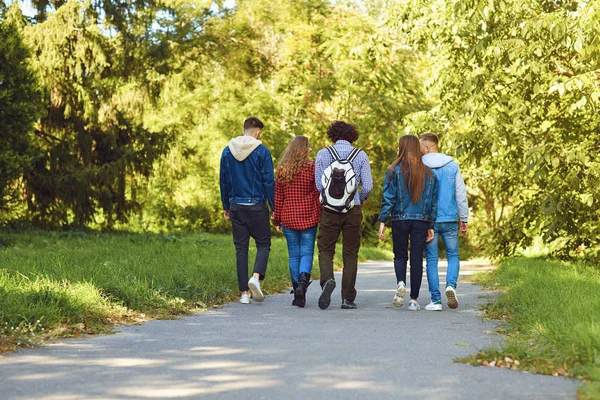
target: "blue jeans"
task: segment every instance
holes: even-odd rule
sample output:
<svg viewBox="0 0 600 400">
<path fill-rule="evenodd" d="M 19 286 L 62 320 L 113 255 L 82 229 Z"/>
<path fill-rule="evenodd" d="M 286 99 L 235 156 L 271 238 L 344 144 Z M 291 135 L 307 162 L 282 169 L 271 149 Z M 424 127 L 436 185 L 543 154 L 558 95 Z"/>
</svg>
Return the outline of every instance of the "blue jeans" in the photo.
<svg viewBox="0 0 600 400">
<path fill-rule="evenodd" d="M 441 296 L 439 286 L 438 263 L 438 242 L 440 235 L 446 249 L 446 255 L 448 263 L 446 278 L 446 286 L 451 286 L 456 289 L 460 266 L 459 263 L 459 237 L 458 239 L 459 229 L 458 222 L 453 222 L 445 223 L 434 223 L 434 239 L 428 243 L 425 249 L 427 278 L 432 301 L 441 301 Z"/>
<path fill-rule="evenodd" d="M 287 243 L 289 259 L 289 267 L 291 279 L 293 284 L 297 284 L 300 273 L 304 272 L 310 274 L 312 270 L 314 250 L 315 241 L 317 230 L 317 226 L 303 230 L 296 230 L 287 228 L 283 226 L 284 233 Z"/>
</svg>

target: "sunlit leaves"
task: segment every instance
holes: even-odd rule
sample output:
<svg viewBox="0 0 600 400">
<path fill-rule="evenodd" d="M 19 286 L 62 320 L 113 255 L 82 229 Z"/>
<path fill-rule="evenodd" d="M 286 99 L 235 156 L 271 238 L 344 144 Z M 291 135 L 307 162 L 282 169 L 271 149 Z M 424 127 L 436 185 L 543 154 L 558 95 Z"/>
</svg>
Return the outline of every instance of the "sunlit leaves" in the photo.
<svg viewBox="0 0 600 400">
<path fill-rule="evenodd" d="M 562 256 L 595 256 L 599 255 L 600 214 L 590 206 L 600 198 L 598 172 L 600 151 L 597 141 L 599 125 L 598 101 L 600 5 L 598 1 L 545 2 L 489 1 L 465 0 L 452 3 L 422 0 L 402 2 L 396 26 L 406 32 L 415 44 L 446 65 L 437 71 L 440 106 L 434 113 L 453 122 L 440 132 L 446 134 L 444 141 L 451 144 L 461 156 L 476 212 L 484 205 L 486 224 L 480 228 L 490 236 L 489 247 L 492 251 L 509 254 L 539 234 L 554 245 L 555 254 Z M 435 12 L 417 12 L 416 2 L 422 5 L 438 4 Z"/>
</svg>

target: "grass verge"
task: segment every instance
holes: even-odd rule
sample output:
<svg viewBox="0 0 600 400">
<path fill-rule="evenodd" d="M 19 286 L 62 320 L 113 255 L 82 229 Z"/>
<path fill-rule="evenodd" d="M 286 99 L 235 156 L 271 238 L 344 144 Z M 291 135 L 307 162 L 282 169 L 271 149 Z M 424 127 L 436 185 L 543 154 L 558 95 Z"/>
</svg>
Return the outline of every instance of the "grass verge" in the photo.
<svg viewBox="0 0 600 400">
<path fill-rule="evenodd" d="M 239 295 L 235 271 L 235 254 L 231 237 L 226 235 L 197 234 L 179 235 L 166 235 L 122 233 L 40 232 L 11 233 L 0 231 L 0 352 L 13 350 L 20 346 L 31 347 L 51 338 L 109 332 L 113 323 L 131 323 L 150 318 L 169 318 L 237 299 Z M 285 239 L 274 236 L 267 273 L 263 286 L 264 293 L 278 293 L 290 285 Z M 390 258 L 390 253 L 383 250 L 362 248 L 359 255 L 359 260 Z M 341 265 L 341 249 L 337 250 L 335 263 Z M 252 244 L 249 258 L 252 262 L 255 252 Z M 318 263 L 315 263 L 314 276 L 318 278 Z"/>
<path fill-rule="evenodd" d="M 485 286 L 500 289 L 501 293 L 496 301 L 486 306 L 485 311 L 488 317 L 505 321 L 502 332 L 506 333 L 506 341 L 501 349 L 487 349 L 470 358 L 462 360 L 477 365 L 488 365 L 577 378 L 587 382 L 579 391 L 580 399 L 600 399 L 600 270 L 585 265 L 537 259 L 515 258 L 504 262 L 492 273 L 481 276 L 480 280 Z"/>
</svg>

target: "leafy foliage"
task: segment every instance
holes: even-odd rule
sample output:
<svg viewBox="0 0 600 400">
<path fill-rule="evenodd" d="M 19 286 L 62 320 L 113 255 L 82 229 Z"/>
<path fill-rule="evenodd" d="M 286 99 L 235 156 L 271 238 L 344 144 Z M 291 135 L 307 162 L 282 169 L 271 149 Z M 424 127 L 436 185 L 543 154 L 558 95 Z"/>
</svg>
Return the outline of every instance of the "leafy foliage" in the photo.
<svg viewBox="0 0 600 400">
<path fill-rule="evenodd" d="M 397 34 L 371 17 L 348 6 L 332 7 L 329 1 L 285 2 L 261 1 L 238 1 L 235 11 L 227 11 L 206 19 L 202 10 L 195 19 L 177 9 L 174 18 L 202 24 L 205 34 L 195 36 L 177 51 L 175 58 L 187 60 L 168 80 L 152 124 L 172 123 L 177 127 L 178 139 L 171 152 L 158 167 L 160 172 L 152 178 L 142 224 L 167 229 L 199 228 L 221 230 L 226 222 L 219 218 L 221 205 L 218 196 L 218 164 L 221 151 L 229 139 L 241 133 L 241 120 L 250 115 L 258 115 L 266 124 L 262 139 L 277 159 L 293 135 L 307 135 L 315 151 L 329 144 L 325 134 L 328 125 L 335 119 L 345 119 L 356 124 L 362 133 L 357 144 L 369 154 L 376 174 L 381 175 L 392 159 L 402 118 L 409 113 L 426 107 L 421 85 L 412 75 L 417 60 L 401 43 Z M 374 221 L 378 212 L 380 192 L 376 191 L 366 209 L 367 217 Z M 200 26 L 190 29 L 200 31 Z"/>
<path fill-rule="evenodd" d="M 443 151 L 457 157 L 467 181 L 474 220 L 475 242 L 494 256 L 510 255 L 538 240 L 557 257 L 600 258 L 600 191 L 598 134 L 600 1 L 567 1 L 463 0 L 343 1 L 241 0 L 234 3 L 207 0 L 115 1 L 94 2 L 34 0 L 35 15 L 26 22 L 19 16 L 15 37 L 22 37 L 33 55 L 29 61 L 38 79 L 25 79 L 31 91 L 19 108 L 18 128 L 6 134 L 20 139 L 3 143 L 0 159 L 7 170 L 2 183 L 3 221 L 24 217 L 46 227 L 80 226 L 148 230 L 226 230 L 218 194 L 218 160 L 224 145 L 241 131 L 241 121 L 252 114 L 266 122 L 263 140 L 277 159 L 293 135 L 307 135 L 315 151 L 329 144 L 324 131 L 332 120 L 344 119 L 357 125 L 361 134 L 357 144 L 369 154 L 376 183 L 381 182 L 385 169 L 393 159 L 399 134 L 435 131 L 442 135 Z M 377 185 L 365 209 L 365 229 L 369 231 L 378 214 L 381 185 Z M 2 51 L 16 51 L 15 45 L 3 43 Z M 34 138 L 28 133 L 34 120 Z"/>
<path fill-rule="evenodd" d="M 461 0 L 456 2 L 432 1 L 407 1 L 397 7 L 393 25 L 408 34 L 414 47 L 433 53 L 441 66 L 435 73 L 435 85 L 440 101 L 429 120 L 437 121 L 447 146 L 454 149 L 466 168 L 472 201 L 485 222 L 483 239 L 492 254 L 508 255 L 529 244 L 537 236 L 541 236 L 554 254 L 561 257 L 600 257 L 600 190 L 598 132 L 600 120 L 597 108 L 599 104 L 600 52 L 599 32 L 600 6 L 599 1 L 534 2 Z M 412 128 L 424 129 L 417 122 Z"/>
</svg>

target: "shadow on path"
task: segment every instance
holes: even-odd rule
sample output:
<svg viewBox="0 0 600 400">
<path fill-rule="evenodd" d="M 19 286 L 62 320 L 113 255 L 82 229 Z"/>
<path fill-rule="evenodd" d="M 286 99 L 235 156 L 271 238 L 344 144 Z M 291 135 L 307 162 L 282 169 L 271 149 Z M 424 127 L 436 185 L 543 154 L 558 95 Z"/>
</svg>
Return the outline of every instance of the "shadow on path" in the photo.
<svg viewBox="0 0 600 400">
<path fill-rule="evenodd" d="M 268 296 L 264 302 L 249 305 L 229 304 L 223 308 L 174 321 L 151 321 L 141 326 L 120 327 L 120 333 L 81 340 L 67 340 L 38 349 L 21 351 L 0 360 L 0 399 L 89 399 L 110 398 L 139 399 L 208 397 L 212 398 L 365 399 L 559 399 L 576 398 L 577 381 L 494 368 L 474 367 L 453 362 L 454 358 L 474 354 L 478 349 L 496 344 L 500 337 L 488 333 L 497 327 L 493 322 L 483 321 L 477 309 L 495 295 L 469 283 L 460 283 L 458 288 L 460 307 L 456 310 L 410 312 L 405 308 L 396 308 L 390 305 L 396 287 L 392 262 L 370 262 L 359 265 L 357 310 L 340 310 L 340 278 L 329 310 L 318 310 L 317 303 L 319 290 L 317 281 L 310 287 L 306 309 L 291 306 L 292 295 Z M 430 301 L 425 279 L 419 301 L 423 307 Z M 464 264 L 462 268 L 465 275 L 488 267 Z"/>
</svg>

